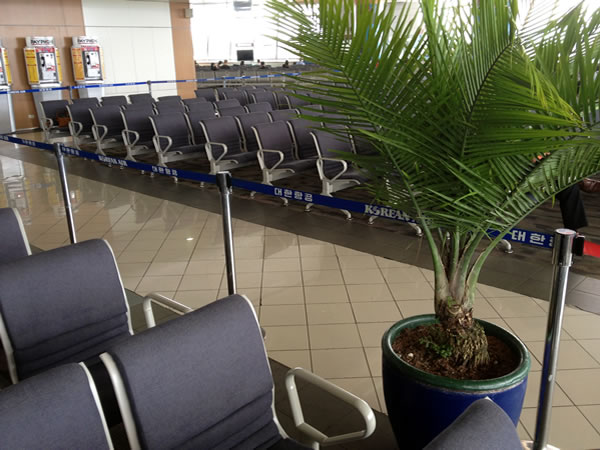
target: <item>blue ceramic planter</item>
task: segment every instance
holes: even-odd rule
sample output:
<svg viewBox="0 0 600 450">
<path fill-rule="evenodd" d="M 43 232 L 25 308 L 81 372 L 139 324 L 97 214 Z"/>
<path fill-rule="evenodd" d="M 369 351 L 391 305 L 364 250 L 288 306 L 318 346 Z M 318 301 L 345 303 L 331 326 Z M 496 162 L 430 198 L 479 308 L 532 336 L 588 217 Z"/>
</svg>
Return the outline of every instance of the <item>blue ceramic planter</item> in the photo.
<svg viewBox="0 0 600 450">
<path fill-rule="evenodd" d="M 473 402 L 480 398 L 489 397 L 505 411 L 516 425 L 519 419 L 525 394 L 530 362 L 529 354 L 524 344 L 513 334 L 491 323 L 480 321 L 487 334 L 500 338 L 520 355 L 520 365 L 514 372 L 499 378 L 487 380 L 457 380 L 430 374 L 415 368 L 401 360 L 392 349 L 392 342 L 403 329 L 435 323 L 435 315 L 422 315 L 408 318 L 393 325 L 385 334 L 382 341 L 383 353 L 383 380 L 386 405 L 391 424 L 400 447 L 404 449 L 421 449 L 444 429 Z"/>
</svg>

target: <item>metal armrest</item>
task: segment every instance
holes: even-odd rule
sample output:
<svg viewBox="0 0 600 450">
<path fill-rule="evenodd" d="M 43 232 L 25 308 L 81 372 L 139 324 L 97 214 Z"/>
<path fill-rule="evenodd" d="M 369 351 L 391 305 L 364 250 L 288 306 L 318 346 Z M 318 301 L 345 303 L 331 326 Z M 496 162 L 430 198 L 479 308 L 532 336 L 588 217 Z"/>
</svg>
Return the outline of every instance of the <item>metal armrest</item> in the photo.
<svg viewBox="0 0 600 450">
<path fill-rule="evenodd" d="M 136 131 L 125 129 L 122 132 L 123 141 L 128 145 L 132 147 L 139 141 L 140 137 L 139 133 Z M 130 135 L 131 135 L 135 136 L 133 140 L 130 139 Z"/>
<path fill-rule="evenodd" d="M 162 153 L 166 153 L 171 147 L 173 143 L 171 136 L 154 135 L 152 139 L 153 142 L 157 151 L 158 152 Z M 160 142 L 161 139 L 165 139 L 167 140 L 167 144 L 166 148 L 162 149 Z"/>
<path fill-rule="evenodd" d="M 312 441 L 311 445 L 316 449 L 321 445 L 328 446 L 367 438 L 374 432 L 376 425 L 375 415 L 369 405 L 363 400 L 343 389 L 309 371 L 298 367 L 289 370 L 286 376 L 285 383 L 289 398 L 294 422 L 298 430 L 300 431 Z M 364 420 L 365 424 L 365 429 L 363 430 L 330 437 L 305 422 L 299 397 L 295 381 L 296 376 L 318 387 L 351 406 L 360 413 Z"/>
<path fill-rule="evenodd" d="M 42 124 L 43 129 L 46 131 L 50 130 L 54 125 L 54 121 L 50 118 L 44 117 Z"/>
<path fill-rule="evenodd" d="M 317 161 L 318 168 L 320 162 L 320 175 L 325 179 L 329 181 L 334 181 L 337 179 L 348 170 L 348 163 L 344 160 L 333 158 L 324 157 L 320 157 Z M 323 161 L 330 161 L 338 163 L 342 165 L 342 170 L 338 173 L 331 179 L 327 178 L 323 169 Z"/>
<path fill-rule="evenodd" d="M 72 136 L 76 136 L 75 137 L 79 135 L 83 129 L 83 124 L 79 122 L 74 121 L 70 121 L 68 125 L 70 131 Z"/>
<path fill-rule="evenodd" d="M 149 293 L 144 297 L 143 304 L 143 309 L 146 322 L 147 328 L 151 328 L 156 325 L 152 308 L 152 301 L 153 301 L 177 313 L 184 314 L 194 311 L 193 309 L 163 295 L 158 293 Z"/>
<path fill-rule="evenodd" d="M 262 152 L 274 153 L 278 154 L 278 155 L 280 159 L 271 167 L 270 168 L 265 166 L 268 170 L 273 170 L 277 168 L 284 160 L 285 156 L 284 153 L 278 150 L 261 149 L 260 151 L 259 149 L 259 155 Z M 264 157 L 263 159 L 263 165 L 264 163 Z"/>
<path fill-rule="evenodd" d="M 92 129 L 92 133 L 95 139 L 101 141 L 102 141 L 108 132 L 108 130 L 107 126 L 103 125 L 98 125 L 94 124 L 91 128 Z M 102 128 L 103 132 L 101 135 L 99 132 L 100 128 L 101 130 Z"/>
<path fill-rule="evenodd" d="M 226 155 L 228 151 L 228 149 L 227 145 L 222 143 L 210 141 L 209 141 L 205 143 L 205 150 L 207 154 L 208 159 L 211 161 L 219 162 Z M 223 152 L 219 157 L 215 159 L 213 154 L 212 151 L 212 146 L 218 146 L 222 148 Z"/>
</svg>

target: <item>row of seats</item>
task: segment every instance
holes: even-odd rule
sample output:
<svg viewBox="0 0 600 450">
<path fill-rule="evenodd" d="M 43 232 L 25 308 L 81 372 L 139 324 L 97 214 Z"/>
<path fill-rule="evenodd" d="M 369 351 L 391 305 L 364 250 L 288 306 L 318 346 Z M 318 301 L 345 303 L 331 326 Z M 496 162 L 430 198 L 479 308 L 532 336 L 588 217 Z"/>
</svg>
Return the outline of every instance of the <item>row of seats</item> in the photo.
<svg viewBox="0 0 600 450">
<path fill-rule="evenodd" d="M 0 245 L 0 336 L 15 385 L 0 391 L 0 432 L 2 448 L 52 449 L 73 448 L 113 448 L 110 427 L 122 422 L 131 449 L 196 448 L 242 448 L 305 449 L 363 439 L 373 433 L 376 425 L 374 413 L 364 401 L 323 379 L 300 368 L 290 369 L 285 380 L 294 422 L 309 448 L 289 439 L 274 413 L 274 387 L 261 331 L 251 302 L 244 296 L 232 295 L 165 323 L 132 335 L 127 303 L 112 251 L 106 241 L 92 240 L 30 256 L 18 214 L 14 209 L 0 210 L 0 229 L 7 238 Z M 522 448 L 511 419 L 490 400 L 482 399 L 470 406 L 457 420 L 425 448 L 430 450 L 514 449 Z M 330 437 L 305 422 L 295 379 L 314 385 L 356 409 L 364 421 L 364 429 Z M 87 270 L 89 260 L 95 260 L 94 272 Z M 21 245 L 7 247 L 15 240 Z"/>
<path fill-rule="evenodd" d="M 273 413 L 273 383 L 260 328 L 252 304 L 243 296 L 233 295 L 193 312 L 172 300 L 153 294 L 144 299 L 144 311 L 153 297 L 184 315 L 157 326 L 149 322 L 147 329 L 133 336 L 129 308 L 112 250 L 104 240 L 92 240 L 32 255 L 20 248 L 4 248 L 10 241 L 27 242 L 15 209 L 0 210 L 0 229 L 7 238 L 0 245 L 0 336 L 14 386 L 0 391 L 0 432 L 2 448 L 111 448 L 108 427 L 123 422 L 131 448 L 308 448 L 288 440 Z M 316 385 L 357 409 L 364 418 L 365 426 L 361 432 L 330 438 L 320 432 L 308 430 L 307 440 L 322 444 L 366 437 L 376 428 L 373 412 L 363 400 L 302 369 L 295 369 L 289 372 L 292 408 L 300 430 L 306 430 L 294 381 L 297 377 Z M 89 261 L 94 261 L 94 270 L 89 270 Z M 14 235 L 5 235 L 11 229 Z"/>
</svg>

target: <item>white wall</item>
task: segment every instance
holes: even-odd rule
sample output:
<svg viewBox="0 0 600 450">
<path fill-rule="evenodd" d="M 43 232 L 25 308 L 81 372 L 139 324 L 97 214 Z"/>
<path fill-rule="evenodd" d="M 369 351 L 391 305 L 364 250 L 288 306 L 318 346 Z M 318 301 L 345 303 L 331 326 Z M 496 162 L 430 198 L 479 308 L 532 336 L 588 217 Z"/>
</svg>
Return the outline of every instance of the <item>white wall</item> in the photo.
<svg viewBox="0 0 600 450">
<path fill-rule="evenodd" d="M 154 80 L 172 80 L 176 78 L 172 35 L 169 3 L 152 1 L 108 0 L 82 0 L 84 20 L 87 35 L 98 37 L 104 50 L 106 82 L 111 83 Z M 105 88 L 105 95 L 125 94 L 148 91 L 147 86 L 127 86 L 114 88 Z M 154 85 L 152 91 L 154 97 L 177 94 L 175 83 Z"/>
</svg>

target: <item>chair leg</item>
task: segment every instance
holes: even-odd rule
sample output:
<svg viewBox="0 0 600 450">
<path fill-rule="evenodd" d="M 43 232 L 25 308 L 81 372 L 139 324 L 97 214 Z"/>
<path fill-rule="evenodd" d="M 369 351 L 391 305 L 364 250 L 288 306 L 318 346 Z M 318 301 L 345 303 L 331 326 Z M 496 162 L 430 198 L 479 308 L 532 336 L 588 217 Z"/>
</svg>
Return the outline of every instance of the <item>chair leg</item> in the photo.
<svg viewBox="0 0 600 450">
<path fill-rule="evenodd" d="M 408 221 L 408 225 L 415 230 L 416 234 L 418 237 L 422 237 L 423 236 L 423 232 L 421 228 L 417 225 L 415 223 L 409 222 Z"/>
<path fill-rule="evenodd" d="M 350 221 L 352 220 L 352 216 L 350 212 L 347 210 L 342 209 L 339 211 L 342 211 L 346 217 L 346 220 Z"/>
<path fill-rule="evenodd" d="M 286 207 L 290 204 L 289 203 L 288 199 L 284 197 L 285 198 L 281 198 L 281 199 L 283 202 L 283 206 Z"/>
<path fill-rule="evenodd" d="M 510 254 L 514 253 L 514 251 L 511 244 L 508 240 L 502 239 L 499 244 L 502 249 L 505 253 Z"/>
<path fill-rule="evenodd" d="M 368 220 L 368 225 L 372 225 L 377 218 L 377 216 L 370 216 Z"/>
<path fill-rule="evenodd" d="M 305 212 L 310 212 L 313 205 L 313 203 L 310 203 L 306 204 L 306 205 L 304 209 Z"/>
</svg>

